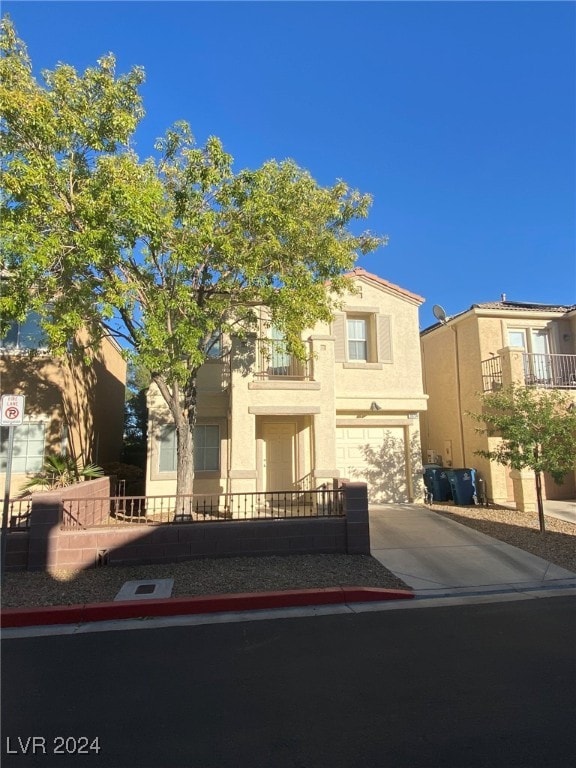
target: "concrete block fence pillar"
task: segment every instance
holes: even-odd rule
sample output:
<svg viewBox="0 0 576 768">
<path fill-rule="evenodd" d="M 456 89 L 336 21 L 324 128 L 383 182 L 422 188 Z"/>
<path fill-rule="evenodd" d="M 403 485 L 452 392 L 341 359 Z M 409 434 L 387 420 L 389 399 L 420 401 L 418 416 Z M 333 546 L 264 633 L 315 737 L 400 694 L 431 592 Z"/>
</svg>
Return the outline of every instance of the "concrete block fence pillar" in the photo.
<svg viewBox="0 0 576 768">
<path fill-rule="evenodd" d="M 344 505 L 346 521 L 347 554 L 370 554 L 370 541 L 367 484 L 360 482 L 344 482 L 343 486 L 344 496 Z"/>
</svg>

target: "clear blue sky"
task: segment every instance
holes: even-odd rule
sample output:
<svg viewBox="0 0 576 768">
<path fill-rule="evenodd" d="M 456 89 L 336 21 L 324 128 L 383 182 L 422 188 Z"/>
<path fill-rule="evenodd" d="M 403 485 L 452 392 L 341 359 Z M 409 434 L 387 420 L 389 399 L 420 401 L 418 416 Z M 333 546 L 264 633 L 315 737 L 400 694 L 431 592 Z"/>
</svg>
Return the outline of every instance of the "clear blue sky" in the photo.
<svg viewBox="0 0 576 768">
<path fill-rule="evenodd" d="M 433 323 L 432 305 L 441 304 L 450 316 L 477 302 L 497 300 L 504 291 L 511 300 L 576 304 L 576 5 L 571 2 L 33 2 L 3 0 L 2 13 L 10 13 L 38 71 L 62 61 L 83 69 L 109 50 L 117 55 L 119 73 L 141 64 L 148 75 L 142 91 L 147 113 L 137 135 L 139 156 L 152 154 L 153 141 L 175 120 L 186 119 L 200 143 L 212 134 L 219 136 L 235 159 L 235 168 L 256 167 L 269 158 L 292 158 L 324 185 L 340 178 L 375 198 L 366 227 L 390 238 L 388 246 L 359 260 L 359 265 L 426 298 L 420 314 L 422 328 Z"/>
</svg>

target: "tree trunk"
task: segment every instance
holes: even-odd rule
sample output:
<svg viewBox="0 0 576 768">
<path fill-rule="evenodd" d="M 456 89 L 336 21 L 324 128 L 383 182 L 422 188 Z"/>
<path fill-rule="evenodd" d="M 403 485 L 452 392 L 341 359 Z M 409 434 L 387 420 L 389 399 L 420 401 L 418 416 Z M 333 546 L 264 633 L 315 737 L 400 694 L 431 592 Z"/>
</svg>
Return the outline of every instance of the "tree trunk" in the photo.
<svg viewBox="0 0 576 768">
<path fill-rule="evenodd" d="M 177 451 L 176 472 L 176 494 L 177 498 L 175 514 L 188 516 L 193 512 L 193 506 L 192 497 L 194 485 L 194 431 L 197 414 L 197 370 L 192 372 L 182 394 L 180 387 L 176 382 L 170 387 L 161 375 L 152 376 L 168 406 L 173 419 L 176 432 L 176 447 Z"/>
<path fill-rule="evenodd" d="M 539 519 L 540 531 L 543 535 L 545 532 L 545 521 L 543 504 L 542 493 L 541 474 L 539 471 L 535 471 L 536 496 L 537 500 L 538 513 Z"/>
<path fill-rule="evenodd" d="M 184 389 L 183 403 L 179 409 L 179 418 L 176 423 L 177 455 L 177 480 L 176 491 L 178 499 L 178 510 L 180 514 L 190 514 L 192 509 L 192 496 L 194 488 L 194 431 L 197 414 L 197 379 L 196 372 L 193 372 Z M 185 499 L 187 499 L 187 509 L 180 509 L 183 505 Z"/>
<path fill-rule="evenodd" d="M 188 497 L 192 495 L 193 491 L 194 477 L 194 457 L 193 434 L 193 428 L 187 419 L 183 418 L 180 423 L 176 428 L 177 470 L 177 475 L 176 492 L 178 499 L 178 514 L 188 514 L 187 510 L 181 509 L 184 502 L 184 497 Z"/>
</svg>

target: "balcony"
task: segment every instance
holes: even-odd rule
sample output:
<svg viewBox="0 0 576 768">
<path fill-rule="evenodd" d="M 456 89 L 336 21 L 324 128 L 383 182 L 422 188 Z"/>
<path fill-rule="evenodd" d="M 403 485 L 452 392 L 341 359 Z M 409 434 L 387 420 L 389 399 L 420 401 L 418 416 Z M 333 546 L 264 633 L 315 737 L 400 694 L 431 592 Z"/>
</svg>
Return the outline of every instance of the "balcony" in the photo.
<svg viewBox="0 0 576 768">
<path fill-rule="evenodd" d="M 255 374 L 255 379 L 266 380 L 280 380 L 309 381 L 311 377 L 310 372 L 311 367 L 309 359 L 302 361 L 287 352 L 285 342 L 276 340 L 268 340 L 257 342 L 257 368 Z"/>
<path fill-rule="evenodd" d="M 503 373 L 502 356 L 495 356 L 483 361 L 482 366 L 483 392 L 498 390 L 513 381 L 527 387 L 547 388 L 576 390 L 576 355 L 562 354 L 529 353 L 518 351 L 522 358 L 521 367 L 517 375 L 512 374 L 510 382 L 506 382 Z"/>
<path fill-rule="evenodd" d="M 523 357 L 524 369 L 524 382 L 526 386 L 530 386 L 550 388 L 576 389 L 576 355 L 547 354 L 537 353 L 524 353 Z"/>
</svg>

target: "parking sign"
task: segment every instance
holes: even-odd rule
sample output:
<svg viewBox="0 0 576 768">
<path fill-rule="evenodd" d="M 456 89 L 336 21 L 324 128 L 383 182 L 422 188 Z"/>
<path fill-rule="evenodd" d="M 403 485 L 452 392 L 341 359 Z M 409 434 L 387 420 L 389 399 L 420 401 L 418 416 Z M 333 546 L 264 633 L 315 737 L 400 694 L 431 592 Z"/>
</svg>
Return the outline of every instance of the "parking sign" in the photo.
<svg viewBox="0 0 576 768">
<path fill-rule="evenodd" d="M 23 424 L 24 415 L 25 396 L 19 395 L 3 395 L 0 399 L 0 426 L 13 426 Z"/>
</svg>

